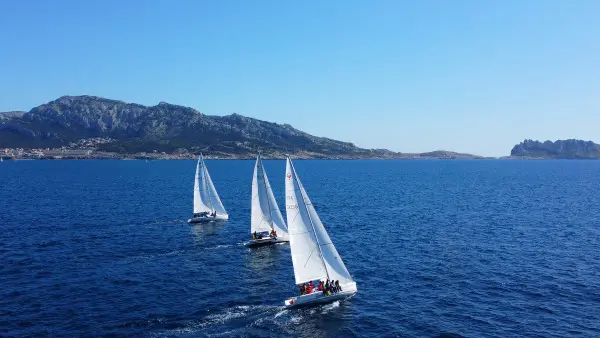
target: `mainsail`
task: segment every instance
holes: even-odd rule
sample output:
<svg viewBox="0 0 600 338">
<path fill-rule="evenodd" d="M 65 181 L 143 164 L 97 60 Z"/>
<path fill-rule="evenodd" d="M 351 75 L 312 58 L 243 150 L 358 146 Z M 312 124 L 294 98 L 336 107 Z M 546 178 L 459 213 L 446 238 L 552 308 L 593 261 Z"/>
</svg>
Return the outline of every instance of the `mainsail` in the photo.
<svg viewBox="0 0 600 338">
<path fill-rule="evenodd" d="M 286 164 L 286 211 L 292 259 L 295 274 L 296 284 L 299 284 L 314 280 L 321 279 L 339 280 L 340 284 L 345 284 L 353 281 L 334 245 L 328 235 L 307 194 L 298 176 L 289 157 Z"/>
<path fill-rule="evenodd" d="M 204 171 L 201 167 L 203 164 L 201 156 L 198 160 L 197 165 L 195 177 L 194 191 L 193 210 L 194 214 L 205 212 L 211 212 L 212 208 L 206 204 L 210 199 L 207 198 L 208 195 L 204 177 Z"/>
<path fill-rule="evenodd" d="M 277 237 L 281 239 L 288 237 L 286 226 L 281 213 L 274 196 L 265 171 L 263 165 L 262 160 L 259 153 L 256 161 L 252 183 L 251 222 L 251 232 L 260 232 L 274 230 L 277 232 Z"/>
<path fill-rule="evenodd" d="M 221 201 L 212 181 L 207 169 L 202 155 L 200 155 L 197 165 L 196 172 L 194 190 L 194 213 L 207 212 L 216 211 L 218 215 L 228 215 Z"/>
</svg>

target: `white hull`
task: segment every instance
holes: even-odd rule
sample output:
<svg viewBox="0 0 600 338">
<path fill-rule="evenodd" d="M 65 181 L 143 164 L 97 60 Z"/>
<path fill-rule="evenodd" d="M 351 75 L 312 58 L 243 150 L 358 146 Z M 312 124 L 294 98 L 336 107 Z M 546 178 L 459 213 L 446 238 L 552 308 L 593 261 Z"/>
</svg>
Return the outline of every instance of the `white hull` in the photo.
<svg viewBox="0 0 600 338">
<path fill-rule="evenodd" d="M 224 221 L 228 220 L 228 216 L 217 215 L 216 217 L 207 216 L 205 217 L 195 217 L 188 220 L 188 223 L 204 223 L 216 221 Z"/>
<path fill-rule="evenodd" d="M 342 291 L 330 295 L 326 295 L 321 291 L 314 292 L 310 294 L 291 298 L 286 300 L 284 304 L 286 308 L 291 308 L 295 307 L 313 305 L 327 303 L 337 300 L 346 298 L 355 294 L 357 291 L 356 283 L 349 283 L 341 286 Z"/>
</svg>

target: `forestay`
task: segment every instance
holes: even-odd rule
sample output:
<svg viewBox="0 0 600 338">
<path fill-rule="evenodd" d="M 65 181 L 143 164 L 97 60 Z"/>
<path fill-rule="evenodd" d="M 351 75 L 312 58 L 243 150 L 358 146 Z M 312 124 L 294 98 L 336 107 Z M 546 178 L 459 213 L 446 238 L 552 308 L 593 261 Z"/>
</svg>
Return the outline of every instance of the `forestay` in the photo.
<svg viewBox="0 0 600 338">
<path fill-rule="evenodd" d="M 290 159 L 288 157 L 286 165 L 286 212 L 290 238 L 290 244 L 296 284 L 319 279 L 339 280 L 340 284 L 345 284 L 353 280 L 329 237 L 324 227 L 299 179 Z"/>
<path fill-rule="evenodd" d="M 288 237 L 286 226 L 281 213 L 274 196 L 265 170 L 260 155 L 258 155 L 254 169 L 252 184 L 251 224 L 251 232 L 260 232 L 274 230 L 277 232 L 277 237 L 281 239 Z"/>
</svg>

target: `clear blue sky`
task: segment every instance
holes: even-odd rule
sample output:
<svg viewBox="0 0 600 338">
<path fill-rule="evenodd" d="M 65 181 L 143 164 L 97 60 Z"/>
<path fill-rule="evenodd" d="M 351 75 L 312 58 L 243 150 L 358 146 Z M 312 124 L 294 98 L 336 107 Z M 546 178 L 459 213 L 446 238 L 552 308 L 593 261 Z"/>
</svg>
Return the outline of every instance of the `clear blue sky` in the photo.
<svg viewBox="0 0 600 338">
<path fill-rule="evenodd" d="M 495 156 L 508 154 L 513 145 L 525 138 L 541 139 L 578 138 L 600 141 L 600 0 L 508 0 L 496 1 L 390 0 L 330 1 L 248 0 L 49 1 L 5 0 L 0 1 L 0 111 L 29 109 L 63 95 L 93 95 L 150 105 L 163 101 L 193 107 L 206 114 L 223 115 L 235 112 L 260 119 L 289 124 L 310 133 L 352 142 L 363 147 L 380 147 L 408 153 L 443 149 Z"/>
</svg>

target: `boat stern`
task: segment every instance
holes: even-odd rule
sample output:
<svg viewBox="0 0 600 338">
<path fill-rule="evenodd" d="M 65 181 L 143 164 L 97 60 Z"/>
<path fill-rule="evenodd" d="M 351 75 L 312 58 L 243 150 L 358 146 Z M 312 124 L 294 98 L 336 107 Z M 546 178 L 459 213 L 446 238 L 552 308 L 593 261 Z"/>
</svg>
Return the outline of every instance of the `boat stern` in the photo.
<svg viewBox="0 0 600 338">
<path fill-rule="evenodd" d="M 293 306 L 296 301 L 296 297 L 293 297 L 284 301 L 284 305 L 288 307 L 291 306 Z"/>
</svg>

